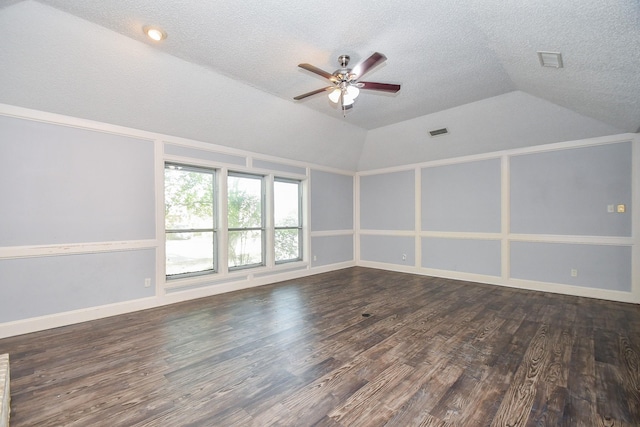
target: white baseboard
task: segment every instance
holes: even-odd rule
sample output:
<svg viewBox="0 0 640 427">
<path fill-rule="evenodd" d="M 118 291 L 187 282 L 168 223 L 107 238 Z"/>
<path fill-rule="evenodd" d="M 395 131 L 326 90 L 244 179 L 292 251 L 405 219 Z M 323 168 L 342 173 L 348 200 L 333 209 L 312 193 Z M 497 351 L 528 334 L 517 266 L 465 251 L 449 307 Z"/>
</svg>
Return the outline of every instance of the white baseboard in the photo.
<svg viewBox="0 0 640 427">
<path fill-rule="evenodd" d="M 0 324 L 0 339 L 84 322 L 147 309 L 159 307 L 171 304 L 264 285 L 275 283 L 330 271 L 338 270 L 354 266 L 354 261 L 306 269 L 293 270 L 254 278 L 250 273 L 245 279 L 183 290 L 176 290 L 170 294 L 94 307 L 8 322 Z"/>
<path fill-rule="evenodd" d="M 631 292 L 618 291 L 584 287 L 565 284 L 540 282 L 527 280 L 515 279 L 511 278 L 506 280 L 501 277 L 490 276 L 461 272 L 420 268 L 413 266 L 406 266 L 394 264 L 366 261 L 361 261 L 356 265 L 364 267 L 436 277 L 507 287 L 528 290 L 591 298 L 601 299 L 627 303 L 640 304 L 640 297 Z"/>
</svg>

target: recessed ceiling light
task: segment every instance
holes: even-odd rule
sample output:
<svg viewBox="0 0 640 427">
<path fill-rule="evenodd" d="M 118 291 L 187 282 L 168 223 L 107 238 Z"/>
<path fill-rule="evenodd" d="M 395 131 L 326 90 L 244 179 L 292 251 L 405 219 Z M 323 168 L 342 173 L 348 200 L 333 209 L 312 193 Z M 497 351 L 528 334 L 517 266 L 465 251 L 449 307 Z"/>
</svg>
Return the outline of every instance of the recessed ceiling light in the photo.
<svg viewBox="0 0 640 427">
<path fill-rule="evenodd" d="M 145 26 L 143 29 L 144 33 L 150 38 L 155 41 L 159 41 L 165 39 L 167 36 L 165 32 L 161 29 L 157 27 L 149 26 Z"/>
<path fill-rule="evenodd" d="M 540 63 L 543 67 L 548 67 L 563 68 L 563 64 L 562 57 L 560 52 L 555 52 L 539 51 L 537 52 Z"/>
</svg>

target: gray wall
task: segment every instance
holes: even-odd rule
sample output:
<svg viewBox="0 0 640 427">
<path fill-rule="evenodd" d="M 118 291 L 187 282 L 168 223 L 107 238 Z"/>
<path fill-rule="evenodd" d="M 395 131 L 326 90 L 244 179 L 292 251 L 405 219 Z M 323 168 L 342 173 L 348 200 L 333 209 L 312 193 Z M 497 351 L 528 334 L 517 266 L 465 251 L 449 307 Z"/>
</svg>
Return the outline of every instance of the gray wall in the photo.
<svg viewBox="0 0 640 427">
<path fill-rule="evenodd" d="M 606 236 L 631 236 L 631 214 L 621 215 L 607 212 L 607 206 L 621 204 L 631 207 L 631 171 L 632 163 L 631 143 L 614 144 L 562 150 L 517 156 L 512 157 L 510 162 L 511 184 L 511 231 L 515 233 Z"/>
<path fill-rule="evenodd" d="M 91 307 L 127 301 L 155 295 L 155 249 L 144 250 L 29 258 L 21 259 L 0 259 L 0 323 Z M 151 279 L 151 287 L 144 287 L 145 278 Z"/>
<path fill-rule="evenodd" d="M 155 238 L 154 146 L 152 142 L 123 136 L 0 116 L 0 158 L 3 164 L 0 170 L 0 198 L 2 205 L 1 219 L 4 226 L 0 227 L 0 246 L 40 245 L 66 243 L 151 239 Z"/>
<path fill-rule="evenodd" d="M 623 142 L 588 146 L 560 147 L 526 153 L 506 153 L 496 158 L 463 161 L 446 165 L 428 164 L 397 172 L 368 173 L 360 177 L 360 262 L 378 267 L 402 265 L 401 254 L 408 253 L 408 270 L 456 277 L 456 273 L 476 274 L 479 280 L 515 286 L 521 285 L 513 279 L 611 291 L 632 291 L 632 227 L 632 142 Z M 626 213 L 608 213 L 608 205 L 625 204 Z M 415 239 L 419 240 L 420 260 L 414 265 L 413 248 Z M 417 170 L 420 174 L 420 191 L 415 201 L 414 176 Z M 413 219 L 415 204 L 419 207 L 420 229 L 416 231 Z M 502 161 L 508 166 L 503 177 Z M 577 276 L 571 276 L 571 270 L 577 270 Z"/>
<path fill-rule="evenodd" d="M 61 245 L 79 243 L 90 245 L 94 243 L 155 239 L 155 200 L 154 145 L 152 141 L 108 133 L 0 116 L 0 159 L 4 160 L 0 173 L 0 248 L 27 247 L 38 245 Z M 0 323 L 148 297 L 155 294 L 156 268 L 155 249 L 134 250 L 16 258 L 0 258 Z M 152 285 L 144 287 L 146 277 Z"/>
<path fill-rule="evenodd" d="M 421 169 L 422 211 L 422 231 L 460 231 L 483 232 L 501 232 L 501 173 L 500 158 L 480 161 L 425 168 Z"/>
<path fill-rule="evenodd" d="M 534 280 L 544 282 L 568 284 L 578 286 L 631 292 L 631 247 L 627 246 L 571 244 L 545 243 L 535 242 L 511 242 L 511 277 L 519 279 Z M 572 268 L 577 271 L 577 276 L 573 277 L 571 273 Z"/>
<path fill-rule="evenodd" d="M 246 165 L 246 157 L 242 156 L 237 156 L 229 154 L 215 152 L 177 145 L 166 143 L 165 142 L 164 147 L 165 154 L 189 158 L 199 159 L 244 166 Z"/>
<path fill-rule="evenodd" d="M 415 179 L 413 170 L 373 175 L 360 176 L 360 228 L 366 230 L 413 230 L 415 226 Z"/>
<path fill-rule="evenodd" d="M 360 238 L 361 245 L 360 250 L 360 256 L 361 260 L 411 266 L 415 264 L 415 237 L 377 235 L 362 235 Z M 407 258 L 403 261 L 403 255 Z"/>
<path fill-rule="evenodd" d="M 429 237 L 431 238 L 422 238 L 422 267 L 444 270 L 479 274 L 499 277 L 501 273 L 501 242 L 497 240 L 463 239 Z"/>
<path fill-rule="evenodd" d="M 507 281 L 513 278 L 627 292 L 631 289 L 631 245 L 598 242 L 596 237 L 615 238 L 631 236 L 631 143 L 621 143 L 530 154 L 510 155 L 510 194 L 500 194 L 500 162 L 496 159 L 420 168 L 422 193 L 415 199 L 415 169 L 360 176 L 360 227 L 371 232 L 360 236 L 360 260 L 380 264 L 496 276 L 501 272 L 501 259 L 511 259 Z M 0 116 L 0 158 L 5 161 L 0 171 L 0 250 L 0 323 L 155 296 L 156 257 L 154 248 L 76 254 L 17 258 L 5 255 L 16 247 L 121 241 L 155 240 L 155 155 L 152 141 L 117 134 Z M 354 261 L 354 176 L 311 170 L 309 190 L 312 268 Z M 548 233 L 583 238 L 583 244 L 530 241 L 509 235 L 499 248 L 495 235 L 500 228 L 500 199 L 511 196 L 511 232 L 540 235 L 543 241 Z M 255 166 L 299 173 L 303 169 L 269 161 L 258 162 Z M 170 153 L 186 157 L 200 156 L 204 150 L 171 147 Z M 629 208 L 625 214 L 606 214 L 606 205 L 624 203 Z M 214 160 L 241 165 L 247 158 L 224 155 Z M 422 213 L 416 230 L 416 205 Z M 145 278 L 151 278 L 152 286 L 144 288 Z M 579 272 L 575 279 L 570 276 L 571 268 Z M 509 254 L 499 253 L 500 248 L 510 248 Z M 419 245 L 421 257 L 416 254 L 416 241 Z"/>
<path fill-rule="evenodd" d="M 315 236 L 311 238 L 312 255 L 311 266 L 316 267 L 339 263 L 353 261 L 354 257 L 353 235 L 337 235 L 335 236 Z"/>
<path fill-rule="evenodd" d="M 353 240 L 354 228 L 354 176 L 311 169 L 310 180 L 311 230 L 312 234 L 311 243 L 311 267 L 319 267 L 337 263 L 354 262 L 354 244 Z M 314 232 L 323 234 L 314 236 Z M 346 235 L 345 231 L 352 231 Z"/>
<path fill-rule="evenodd" d="M 353 176 L 346 175 L 316 170 L 312 170 L 310 178 L 311 182 L 310 186 L 311 200 L 311 231 L 349 230 L 353 229 L 353 209 L 354 193 L 353 184 L 354 180 Z"/>
<path fill-rule="evenodd" d="M 0 175 L 0 323 L 32 318 L 156 296 L 157 267 L 156 262 L 156 193 L 163 183 L 155 183 L 156 165 L 155 142 L 151 140 L 102 131 L 4 116 L 0 116 L 0 159 L 4 160 Z M 354 260 L 353 230 L 354 176 L 314 170 L 310 185 L 311 229 L 324 235 L 313 237 L 310 244 L 312 254 L 317 258 L 310 266 L 329 266 Z M 165 143 L 166 155 L 195 161 L 246 166 L 252 163 L 257 170 L 307 175 L 307 168 L 278 162 L 256 159 L 249 153 L 242 155 L 229 154 Z M 238 278 L 218 276 L 191 287 L 195 288 L 232 282 Z M 65 254 L 65 245 L 78 244 L 73 255 Z M 264 268 L 254 277 L 263 277 L 275 272 Z M 120 242 L 116 248 L 104 244 L 114 241 Z M 289 271 L 308 267 L 291 265 Z M 39 247 L 51 245 L 49 252 Z M 145 287 L 147 277 L 152 283 Z"/>
</svg>

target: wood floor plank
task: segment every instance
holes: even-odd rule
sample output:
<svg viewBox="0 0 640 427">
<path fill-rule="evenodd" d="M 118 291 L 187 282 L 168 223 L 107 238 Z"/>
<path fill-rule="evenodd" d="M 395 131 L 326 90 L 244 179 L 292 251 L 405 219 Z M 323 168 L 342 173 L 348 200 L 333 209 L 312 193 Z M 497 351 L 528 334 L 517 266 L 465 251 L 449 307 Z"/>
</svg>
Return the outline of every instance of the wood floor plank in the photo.
<svg viewBox="0 0 640 427">
<path fill-rule="evenodd" d="M 0 353 L 11 354 L 12 426 L 73 426 L 104 425 L 145 427 L 200 426 L 323 426 L 327 427 L 386 426 L 631 426 L 640 426 L 640 306 L 356 267 L 50 330 L 0 340 Z"/>
<path fill-rule="evenodd" d="M 525 425 L 534 402 L 538 382 L 541 380 L 545 365 L 549 356 L 549 325 L 543 323 L 538 329 L 524 357 L 523 362 L 511 381 L 512 382 L 491 425 L 494 426 L 521 426 Z"/>
<path fill-rule="evenodd" d="M 622 362 L 621 373 L 622 382 L 627 394 L 635 398 L 635 404 L 633 404 L 633 399 L 628 402 L 628 410 L 630 414 L 630 419 L 640 419 L 640 352 L 633 346 L 631 338 L 620 333 L 619 338 L 619 360 Z"/>
</svg>

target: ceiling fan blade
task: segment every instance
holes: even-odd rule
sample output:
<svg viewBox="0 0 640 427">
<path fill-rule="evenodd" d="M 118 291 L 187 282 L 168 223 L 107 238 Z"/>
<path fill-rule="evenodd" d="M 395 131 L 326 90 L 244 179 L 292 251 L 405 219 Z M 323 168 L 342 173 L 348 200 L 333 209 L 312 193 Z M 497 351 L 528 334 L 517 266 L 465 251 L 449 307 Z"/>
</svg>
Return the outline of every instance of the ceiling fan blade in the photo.
<svg viewBox="0 0 640 427">
<path fill-rule="evenodd" d="M 360 78 L 373 68 L 383 62 L 387 59 L 385 55 L 380 53 L 376 52 L 365 60 L 357 64 L 351 71 L 351 73 L 356 75 L 357 78 Z"/>
<path fill-rule="evenodd" d="M 382 91 L 395 93 L 400 90 L 401 86 L 397 84 L 393 84 L 373 82 L 363 82 L 361 81 L 357 83 L 358 87 L 362 89 Z"/>
<path fill-rule="evenodd" d="M 337 79 L 334 75 L 307 63 L 303 63 L 298 65 L 299 67 L 319 75 L 333 82 L 337 81 Z"/>
<path fill-rule="evenodd" d="M 335 89 L 335 86 L 330 86 L 323 88 L 312 91 L 298 96 L 294 97 L 294 100 L 300 100 L 305 98 L 322 92 L 331 90 Z"/>
</svg>

